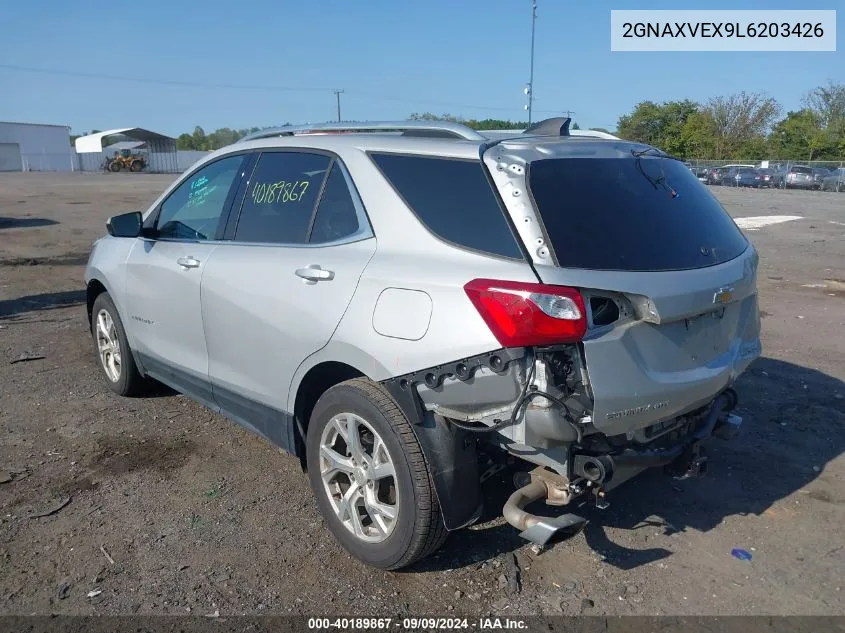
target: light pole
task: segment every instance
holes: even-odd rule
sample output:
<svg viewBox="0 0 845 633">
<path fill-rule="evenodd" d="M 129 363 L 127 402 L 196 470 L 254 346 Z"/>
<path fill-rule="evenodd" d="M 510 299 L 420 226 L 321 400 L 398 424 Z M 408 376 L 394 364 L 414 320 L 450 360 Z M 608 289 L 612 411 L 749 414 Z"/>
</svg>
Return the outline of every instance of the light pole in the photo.
<svg viewBox="0 0 845 633">
<path fill-rule="evenodd" d="M 341 89 L 336 89 L 333 91 L 336 96 L 337 102 L 337 121 L 341 123 L 341 116 L 340 95 L 345 91 Z"/>
<path fill-rule="evenodd" d="M 531 36 L 530 67 L 529 82 L 524 92 L 528 98 L 528 102 L 526 106 L 528 114 L 528 124 L 531 125 L 532 121 L 533 97 L 533 82 L 534 60 L 535 25 L 536 21 L 536 13 L 537 5 L 536 0 L 532 0 L 532 13 Z"/>
</svg>

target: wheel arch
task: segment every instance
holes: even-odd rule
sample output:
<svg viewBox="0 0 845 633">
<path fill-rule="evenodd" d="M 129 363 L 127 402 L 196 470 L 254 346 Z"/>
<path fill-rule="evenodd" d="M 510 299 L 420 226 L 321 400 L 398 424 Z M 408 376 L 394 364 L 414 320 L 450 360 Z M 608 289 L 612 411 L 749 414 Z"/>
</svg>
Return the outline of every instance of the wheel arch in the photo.
<svg viewBox="0 0 845 633">
<path fill-rule="evenodd" d="M 104 293 L 108 294 L 114 304 L 122 323 L 129 344 L 134 350 L 135 342 L 132 329 L 127 321 L 126 314 L 121 297 L 116 293 L 104 274 L 98 269 L 89 266 L 86 275 L 86 298 L 87 314 L 90 331 L 93 324 L 93 306 L 98 296 Z"/>
<path fill-rule="evenodd" d="M 295 454 L 299 458 L 303 471 L 307 469 L 305 445 L 305 438 L 310 420 L 311 414 L 318 400 L 327 390 L 336 385 L 352 378 L 366 378 L 367 376 L 360 368 L 347 363 L 335 360 L 322 360 L 311 364 L 302 373 L 298 372 L 299 377 L 296 381 L 296 387 L 291 389 L 292 400 L 288 408 L 293 414 L 295 442 Z"/>
<path fill-rule="evenodd" d="M 388 370 L 369 355 L 351 345 L 339 344 L 325 348 L 305 361 L 296 372 L 290 392 L 288 411 L 293 412 L 293 417 L 296 452 L 303 470 L 307 470 L 304 439 L 310 414 L 321 394 L 336 384 L 355 377 L 363 377 L 382 384 L 387 390 L 410 422 L 430 470 L 437 493 L 443 519 L 447 529 L 454 530 L 474 522 L 481 513 L 481 500 L 475 438 L 454 426 L 435 420 L 431 413 L 423 411 L 418 398 L 410 389 L 401 389 L 399 380 L 393 380 Z"/>
<path fill-rule="evenodd" d="M 87 314 L 90 331 L 93 327 L 93 306 L 98 296 L 108 291 L 105 285 L 98 278 L 93 278 L 87 283 L 86 292 Z"/>
</svg>

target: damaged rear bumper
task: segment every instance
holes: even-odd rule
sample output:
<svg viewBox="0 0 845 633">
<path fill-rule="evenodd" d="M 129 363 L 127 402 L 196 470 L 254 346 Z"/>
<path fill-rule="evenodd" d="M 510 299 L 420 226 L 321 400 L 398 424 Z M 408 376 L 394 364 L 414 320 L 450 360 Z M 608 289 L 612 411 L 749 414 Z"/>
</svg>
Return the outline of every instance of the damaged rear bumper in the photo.
<svg viewBox="0 0 845 633">
<path fill-rule="evenodd" d="M 589 494 L 593 496 L 597 507 L 604 509 L 609 505 L 605 499 L 605 491 L 650 467 L 667 466 L 671 473 L 683 477 L 703 474 L 707 460 L 701 449 L 702 442 L 714 435 L 728 439 L 735 436 L 742 422 L 741 418 L 730 413 L 737 403 L 736 393 L 731 389 L 726 389 L 713 400 L 700 427 L 681 441 L 670 446 L 644 449 L 627 448 L 614 453 L 594 454 L 574 452 L 572 462 L 572 479 L 555 477 L 540 467 L 516 480 L 519 487 L 510 497 L 503 508 L 503 515 L 507 522 L 520 531 L 520 536 L 541 546 L 576 536 L 586 526 L 586 518 L 574 513 L 567 513 L 554 517 L 531 514 L 524 509 L 530 503 L 543 499 L 550 505 L 568 505 Z"/>
</svg>

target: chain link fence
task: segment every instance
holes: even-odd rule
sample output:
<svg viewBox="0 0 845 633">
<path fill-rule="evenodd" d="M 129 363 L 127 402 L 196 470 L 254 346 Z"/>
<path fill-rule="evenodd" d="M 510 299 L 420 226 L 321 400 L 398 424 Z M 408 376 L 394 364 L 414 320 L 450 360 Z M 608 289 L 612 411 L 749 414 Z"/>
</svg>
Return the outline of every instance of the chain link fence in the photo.
<svg viewBox="0 0 845 633">
<path fill-rule="evenodd" d="M 715 160 L 711 159 L 690 159 L 684 162 L 689 165 L 691 170 L 701 181 L 711 185 L 790 188 L 841 192 L 845 192 L 845 160 L 833 161 L 801 161 L 789 159 L 748 160 L 736 159 Z M 747 173 L 751 168 L 756 172 L 753 176 Z M 758 173 L 760 178 L 754 178 Z"/>
<path fill-rule="evenodd" d="M 789 159 L 773 159 L 763 160 L 755 159 L 751 160 L 745 159 L 726 159 L 722 160 L 706 159 L 690 159 L 685 161 L 694 167 L 710 167 L 715 168 L 729 166 L 747 166 L 757 168 L 784 169 L 788 169 L 794 166 L 804 166 L 812 168 L 823 168 L 829 170 L 840 168 L 845 168 L 845 160 L 835 161 L 804 161 Z"/>
</svg>

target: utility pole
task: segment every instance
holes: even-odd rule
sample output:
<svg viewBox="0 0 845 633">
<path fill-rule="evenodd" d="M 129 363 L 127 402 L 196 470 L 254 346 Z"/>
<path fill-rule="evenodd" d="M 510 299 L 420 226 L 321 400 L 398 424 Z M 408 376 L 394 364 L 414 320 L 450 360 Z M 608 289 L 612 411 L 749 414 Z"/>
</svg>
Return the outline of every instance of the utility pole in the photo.
<svg viewBox="0 0 845 633">
<path fill-rule="evenodd" d="M 528 123 L 530 127 L 532 122 L 533 96 L 533 83 L 534 61 L 534 50 L 536 14 L 537 5 L 536 0 L 532 0 L 532 14 L 531 37 L 530 62 L 530 72 L 528 85 L 524 91 L 528 98 L 528 102 L 526 106 L 528 113 Z"/>
<path fill-rule="evenodd" d="M 341 114 L 340 95 L 345 91 L 342 89 L 336 89 L 333 91 L 336 96 L 337 102 L 337 121 L 341 123 Z"/>
</svg>

